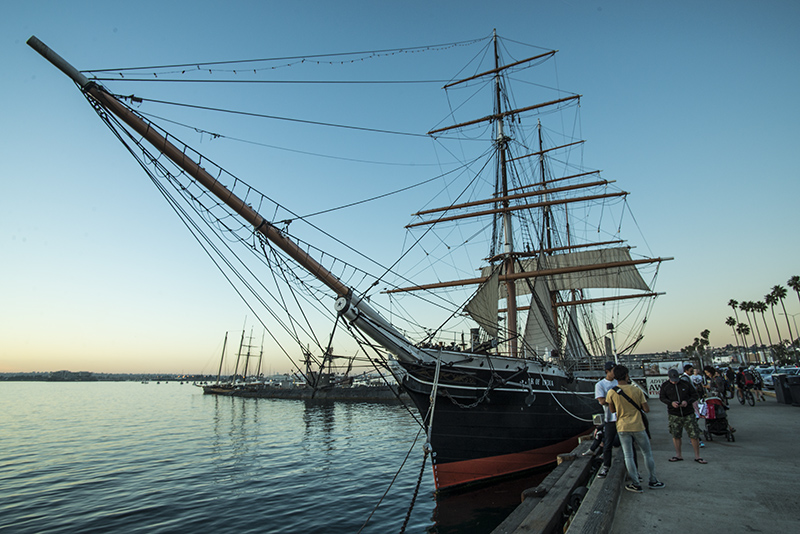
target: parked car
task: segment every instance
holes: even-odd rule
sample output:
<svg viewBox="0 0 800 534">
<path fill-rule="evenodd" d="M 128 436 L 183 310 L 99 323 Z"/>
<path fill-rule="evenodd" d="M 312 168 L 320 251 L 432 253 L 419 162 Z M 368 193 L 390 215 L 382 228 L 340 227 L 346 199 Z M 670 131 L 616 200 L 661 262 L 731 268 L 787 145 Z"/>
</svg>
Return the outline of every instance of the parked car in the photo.
<svg viewBox="0 0 800 534">
<path fill-rule="evenodd" d="M 788 376 L 796 375 L 800 374 L 800 368 L 796 367 L 786 367 L 782 368 L 777 368 L 769 377 L 769 389 L 774 389 L 774 381 L 773 377 L 777 374 L 785 374 Z M 766 388 L 767 381 L 765 376 L 764 382 Z"/>
<path fill-rule="evenodd" d="M 765 389 L 774 389 L 774 384 L 773 380 L 772 375 L 778 371 L 773 367 L 762 367 L 754 369 L 761 375 Z"/>
</svg>

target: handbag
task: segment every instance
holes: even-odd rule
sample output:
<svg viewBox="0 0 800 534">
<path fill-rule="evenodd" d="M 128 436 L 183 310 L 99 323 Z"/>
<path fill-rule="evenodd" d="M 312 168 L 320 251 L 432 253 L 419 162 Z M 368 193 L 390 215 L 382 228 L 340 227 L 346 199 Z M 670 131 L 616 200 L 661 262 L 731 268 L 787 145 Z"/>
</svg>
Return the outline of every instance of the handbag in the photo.
<svg viewBox="0 0 800 534">
<path fill-rule="evenodd" d="M 649 421 L 646 414 L 638 404 L 637 404 L 626 394 L 617 385 L 611 389 L 624 398 L 638 410 L 641 414 L 646 433 L 649 439 L 651 439 L 651 436 L 649 428 Z"/>
</svg>

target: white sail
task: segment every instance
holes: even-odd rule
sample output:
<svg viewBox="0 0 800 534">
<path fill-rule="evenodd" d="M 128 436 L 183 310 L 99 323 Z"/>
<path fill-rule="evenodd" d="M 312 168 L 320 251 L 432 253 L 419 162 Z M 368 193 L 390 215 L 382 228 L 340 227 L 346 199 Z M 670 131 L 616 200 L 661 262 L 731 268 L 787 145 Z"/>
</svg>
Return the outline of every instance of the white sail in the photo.
<svg viewBox="0 0 800 534">
<path fill-rule="evenodd" d="M 496 269 L 490 277 L 479 289 L 471 300 L 466 305 L 464 309 L 490 336 L 496 338 L 498 334 L 498 311 L 499 289 L 499 269 Z"/>
<path fill-rule="evenodd" d="M 628 265 L 574 272 L 547 276 L 547 284 L 552 291 L 577 289 L 602 288 L 632 289 L 646 291 L 650 290 L 635 265 Z M 521 260 L 522 269 L 517 268 L 517 272 L 531 272 L 564 268 L 589 267 L 602 264 L 628 262 L 632 260 L 628 248 L 620 247 L 553 255 L 542 255 L 535 259 Z M 516 285 L 518 296 L 531 293 L 527 280 L 517 280 Z M 491 268 L 486 266 L 482 270 L 482 276 L 488 276 Z M 505 287 L 501 285 L 499 298 L 505 298 Z"/>
<path fill-rule="evenodd" d="M 532 295 L 523 338 L 525 346 L 538 352 L 545 349 L 552 350 L 559 348 L 560 344 L 556 340 L 554 320 L 550 317 L 550 292 L 544 280 L 537 278 L 532 283 L 536 296 Z"/>
<path fill-rule="evenodd" d="M 576 306 L 569 306 L 569 323 L 567 329 L 567 336 L 565 352 L 565 356 L 569 359 L 575 361 L 588 361 L 590 356 L 581 336 L 579 326 Z"/>
<path fill-rule="evenodd" d="M 630 265 L 553 275 L 548 276 L 548 282 L 552 290 L 562 290 L 596 288 L 617 288 L 649 291 L 649 287 L 640 274 L 636 266 Z M 628 247 L 621 247 L 595 250 L 574 252 L 549 256 L 543 255 L 536 259 L 523 261 L 523 270 L 530 271 L 580 267 L 589 267 L 600 264 L 630 262 L 631 258 Z M 517 283 L 518 287 L 526 288 L 526 284 Z"/>
</svg>

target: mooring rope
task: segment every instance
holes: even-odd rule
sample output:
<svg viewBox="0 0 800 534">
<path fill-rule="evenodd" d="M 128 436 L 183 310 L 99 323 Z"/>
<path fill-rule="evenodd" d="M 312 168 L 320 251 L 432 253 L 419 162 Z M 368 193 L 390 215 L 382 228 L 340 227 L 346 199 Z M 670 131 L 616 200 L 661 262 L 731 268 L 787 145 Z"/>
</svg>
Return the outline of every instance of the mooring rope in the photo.
<svg viewBox="0 0 800 534">
<path fill-rule="evenodd" d="M 426 436 L 427 437 L 427 441 L 425 445 L 426 453 L 431 449 L 431 441 L 432 427 L 439 381 L 442 358 L 442 352 L 441 348 L 439 350 L 435 372 L 434 380 L 429 398 L 430 402 L 428 425 Z"/>
<path fill-rule="evenodd" d="M 402 470 L 412 451 L 413 451 L 419 437 L 422 432 L 422 427 L 420 427 L 416 436 L 404 459 L 399 468 L 396 472 L 384 493 L 357 533 L 360 534 L 367 525 L 378 508 L 381 504 L 393 485 Z M 417 490 L 419 487 L 419 481 L 417 484 Z M 424 468 L 424 461 L 423 466 Z"/>
<path fill-rule="evenodd" d="M 550 388 L 546 382 L 541 372 L 539 375 L 543 385 L 544 385 L 555 402 L 570 416 L 580 421 L 587 422 L 592 422 L 594 419 L 588 419 L 580 417 L 570 412 L 558 399 L 554 392 Z"/>
</svg>

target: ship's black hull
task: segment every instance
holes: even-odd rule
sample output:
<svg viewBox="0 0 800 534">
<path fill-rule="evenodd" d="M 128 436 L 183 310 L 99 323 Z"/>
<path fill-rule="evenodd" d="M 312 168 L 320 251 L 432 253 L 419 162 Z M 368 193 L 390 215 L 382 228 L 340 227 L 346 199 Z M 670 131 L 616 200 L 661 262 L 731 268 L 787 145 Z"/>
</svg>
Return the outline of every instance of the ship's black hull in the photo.
<svg viewBox="0 0 800 534">
<path fill-rule="evenodd" d="M 577 438 L 592 431 L 592 414 L 600 412 L 600 407 L 594 398 L 592 381 L 571 379 L 554 369 L 534 373 L 521 368 L 499 369 L 479 369 L 452 365 L 442 367 L 439 378 L 430 439 L 437 490 L 448 490 L 458 486 L 479 483 L 542 467 L 554 462 L 558 454 L 572 450 L 577 444 Z M 403 363 L 407 373 L 402 383 L 422 415 L 429 414 L 431 390 L 435 381 L 435 366 Z"/>
</svg>

